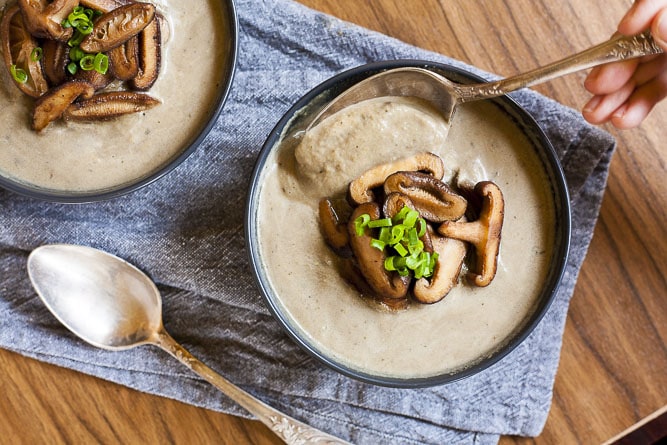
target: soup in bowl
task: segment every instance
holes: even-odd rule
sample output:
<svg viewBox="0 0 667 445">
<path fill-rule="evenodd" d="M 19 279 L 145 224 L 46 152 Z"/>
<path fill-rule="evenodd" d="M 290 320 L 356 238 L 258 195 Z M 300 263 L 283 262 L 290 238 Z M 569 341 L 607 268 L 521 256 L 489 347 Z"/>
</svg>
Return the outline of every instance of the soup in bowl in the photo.
<svg viewBox="0 0 667 445">
<path fill-rule="evenodd" d="M 352 105 L 332 115 L 307 132 L 303 130 L 326 102 L 358 81 L 385 69 L 401 66 L 424 66 L 458 82 L 476 82 L 482 79 L 459 69 L 425 61 L 394 61 L 363 66 L 338 75 L 313 89 L 291 108 L 270 134 L 257 162 L 248 197 L 246 235 L 251 262 L 260 291 L 278 322 L 301 347 L 325 364 L 346 375 L 375 384 L 397 387 L 430 386 L 449 382 L 477 373 L 504 357 L 529 335 L 546 311 L 559 286 L 568 256 L 570 233 L 569 201 L 565 180 L 553 147 L 532 117 L 509 97 L 460 106 L 450 126 L 427 101 L 409 97 L 380 97 Z M 445 213 L 462 201 L 465 208 L 441 219 L 420 208 L 420 197 L 436 195 L 446 189 Z M 394 210 L 387 210 L 396 176 L 408 190 L 411 184 L 426 184 Z M 402 233 L 404 248 L 389 240 L 387 230 Z M 344 237 L 339 246 L 328 232 L 333 225 Z M 416 221 L 407 222 L 407 210 L 414 210 Z M 428 232 L 432 240 L 418 241 Z M 439 247 L 445 244 L 457 245 L 454 249 Z"/>
</svg>

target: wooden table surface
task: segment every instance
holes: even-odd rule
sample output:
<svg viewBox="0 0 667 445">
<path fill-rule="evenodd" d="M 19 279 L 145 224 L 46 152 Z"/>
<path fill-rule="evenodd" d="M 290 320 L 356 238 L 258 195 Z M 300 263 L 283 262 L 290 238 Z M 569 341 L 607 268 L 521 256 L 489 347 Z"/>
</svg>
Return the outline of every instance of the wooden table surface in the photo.
<svg viewBox="0 0 667 445">
<path fill-rule="evenodd" d="M 551 410 L 543 433 L 535 439 L 503 437 L 500 443 L 585 444 L 601 443 L 667 404 L 667 206 L 667 104 L 662 103 L 639 129 L 620 132 L 606 127 L 619 141 L 612 165 L 607 190 L 588 256 L 583 266 L 569 312 Z M 299 0 L 306 5 L 427 49 L 433 50 L 502 75 L 510 75 L 548 63 L 607 39 L 631 0 L 411 0 Z M 25 443 L 167 443 L 262 444 L 280 443 L 263 425 L 141 393 L 82 374 L 52 366 L 0 350 L 2 410 L 0 417 L 0 442 Z M 569 107 L 581 108 L 588 96 L 582 86 L 583 72 L 534 88 Z"/>
</svg>

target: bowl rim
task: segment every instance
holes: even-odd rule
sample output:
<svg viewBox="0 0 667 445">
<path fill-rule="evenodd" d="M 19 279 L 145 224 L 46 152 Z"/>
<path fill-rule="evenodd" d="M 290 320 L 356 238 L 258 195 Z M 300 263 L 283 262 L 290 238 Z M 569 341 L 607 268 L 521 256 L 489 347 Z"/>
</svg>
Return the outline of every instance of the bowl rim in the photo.
<svg viewBox="0 0 667 445">
<path fill-rule="evenodd" d="M 226 19 L 229 23 L 229 38 L 231 42 L 229 53 L 225 64 L 222 70 L 222 78 L 226 80 L 224 87 L 220 90 L 209 117 L 197 136 L 189 143 L 185 149 L 148 175 L 121 185 L 107 189 L 89 191 L 78 193 L 33 187 L 0 175 L 0 188 L 13 192 L 20 195 L 44 201 L 71 204 L 78 204 L 89 203 L 107 200 L 122 196 L 144 187 L 163 177 L 175 169 L 189 157 L 202 143 L 208 135 L 218 119 L 223 109 L 229 95 L 235 75 L 239 49 L 239 23 L 236 0 L 220 0 L 226 8 Z"/>
<path fill-rule="evenodd" d="M 465 368 L 433 376 L 410 378 L 399 378 L 375 375 L 348 367 L 325 355 L 305 338 L 289 321 L 275 300 L 270 283 L 263 271 L 259 255 L 260 249 L 257 229 L 255 225 L 259 194 L 261 190 L 260 179 L 269 156 L 282 137 L 285 129 L 298 112 L 322 93 L 351 79 L 355 79 L 351 84 L 378 72 L 397 67 L 412 66 L 444 71 L 472 82 L 481 82 L 486 80 L 462 68 L 443 63 L 416 59 L 402 59 L 369 63 L 352 68 L 337 74 L 314 87 L 299 99 L 282 117 L 269 134 L 259 153 L 250 181 L 246 202 L 244 231 L 246 247 L 255 284 L 272 315 L 287 335 L 310 356 L 331 369 L 361 382 L 392 388 L 421 388 L 451 383 L 474 375 L 490 367 L 508 355 L 528 337 L 546 314 L 557 294 L 568 264 L 571 240 L 571 206 L 565 175 L 552 143 L 532 115 L 508 95 L 490 99 L 522 115 L 524 131 L 529 128 L 535 132 L 529 137 L 531 143 L 539 139 L 541 150 L 540 156 L 548 175 L 552 177 L 552 186 L 556 211 L 556 244 L 552 258 L 557 259 L 557 267 L 551 268 L 536 308 L 516 333 L 510 334 L 511 338 L 488 356 Z"/>
</svg>

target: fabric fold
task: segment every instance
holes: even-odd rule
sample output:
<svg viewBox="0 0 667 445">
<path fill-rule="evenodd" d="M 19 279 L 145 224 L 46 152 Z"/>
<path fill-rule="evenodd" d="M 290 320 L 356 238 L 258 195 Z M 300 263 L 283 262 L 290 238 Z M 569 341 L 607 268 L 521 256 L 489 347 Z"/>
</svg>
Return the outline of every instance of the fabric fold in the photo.
<svg viewBox="0 0 667 445">
<path fill-rule="evenodd" d="M 293 416 L 355 443 L 495 444 L 501 434 L 539 435 L 548 415 L 568 306 L 597 218 L 615 142 L 610 135 L 585 123 L 578 113 L 529 90 L 511 95 L 535 117 L 561 157 L 573 204 L 572 252 L 561 289 L 547 314 L 527 340 L 499 363 L 475 376 L 443 386 L 410 390 L 378 387 L 355 381 L 321 366 L 297 347 L 273 320 L 254 286 L 243 240 L 244 211 L 248 179 L 265 138 L 284 112 L 299 98 L 318 83 L 343 70 L 374 61 L 394 59 L 422 59 L 450 64 L 490 79 L 491 75 L 439 54 L 429 52 L 317 12 L 289 0 L 241 0 L 237 2 L 240 25 L 240 51 L 236 77 L 223 113 L 202 146 L 181 166 L 157 182 L 131 194 L 110 201 L 81 205 L 47 204 L 0 190 L 0 347 L 147 392 L 199 406 L 242 416 L 249 415 L 163 352 L 149 346 L 122 352 L 106 352 L 92 347 L 75 338 L 51 316 L 32 290 L 24 267 L 28 253 L 37 246 L 50 243 L 76 243 L 100 248 L 130 261 L 155 280 L 163 296 L 165 328 L 198 358 L 253 394 Z"/>
</svg>

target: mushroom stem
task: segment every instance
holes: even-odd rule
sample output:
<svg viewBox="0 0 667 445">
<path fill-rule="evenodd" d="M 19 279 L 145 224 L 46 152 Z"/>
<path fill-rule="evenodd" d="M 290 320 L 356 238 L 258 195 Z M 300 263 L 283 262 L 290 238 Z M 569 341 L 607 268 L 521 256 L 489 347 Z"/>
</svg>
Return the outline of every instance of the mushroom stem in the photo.
<svg viewBox="0 0 667 445">
<path fill-rule="evenodd" d="M 501 233 L 504 216 L 504 200 L 500 188 L 495 184 L 489 181 L 482 181 L 475 186 L 475 193 L 483 198 L 479 219 L 473 222 L 445 221 L 438 228 L 438 232 L 444 236 L 468 242 L 474 245 L 477 257 L 476 264 L 476 271 L 471 274 L 475 285 L 482 287 L 489 285 L 495 276 L 497 268 L 497 258 L 500 247 Z"/>
</svg>

